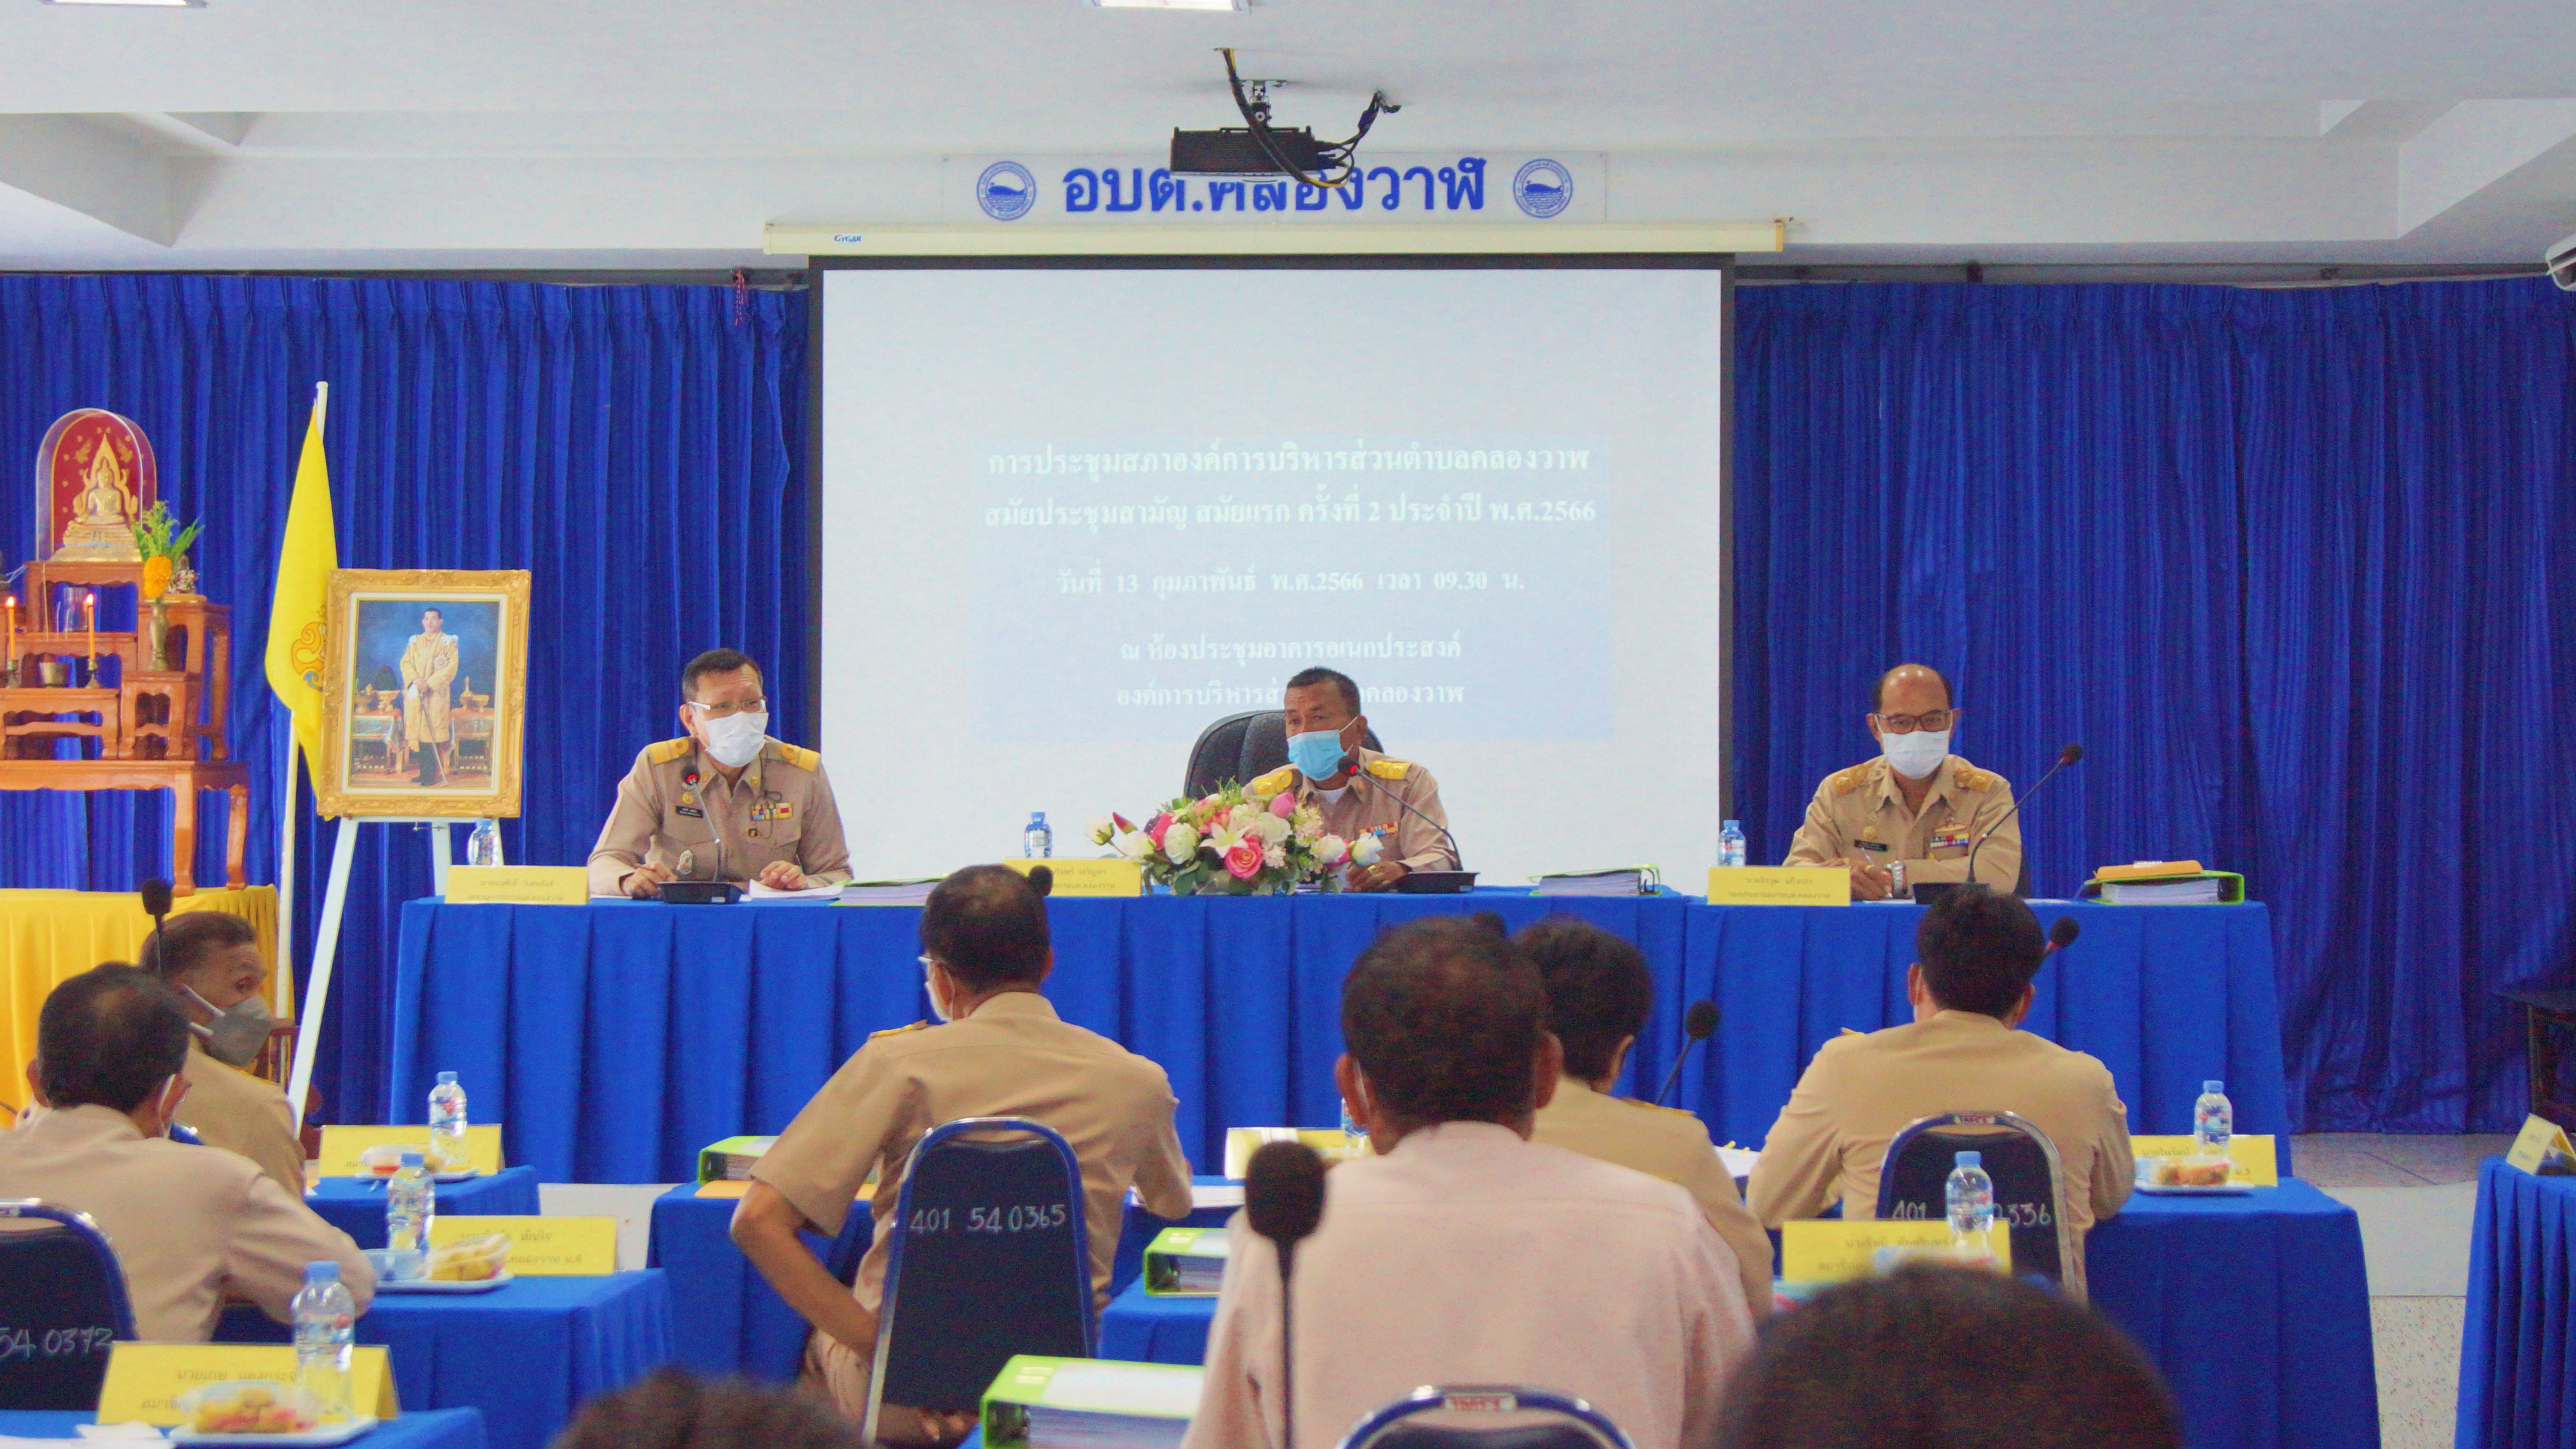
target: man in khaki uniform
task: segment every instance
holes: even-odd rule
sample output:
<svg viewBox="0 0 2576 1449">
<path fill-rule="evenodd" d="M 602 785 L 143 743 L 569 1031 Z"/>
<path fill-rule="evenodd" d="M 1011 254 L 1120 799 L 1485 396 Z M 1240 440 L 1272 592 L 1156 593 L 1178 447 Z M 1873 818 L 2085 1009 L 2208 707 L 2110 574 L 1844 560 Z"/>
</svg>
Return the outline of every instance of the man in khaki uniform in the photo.
<svg viewBox="0 0 2576 1449">
<path fill-rule="evenodd" d="M 2086 1291 L 2081 1240 L 2095 1220 L 2115 1214 L 2131 1192 L 2134 1166 L 2125 1111 L 2109 1071 L 2099 1060 L 2016 1029 L 2032 1003 L 2031 981 L 2046 953 L 2046 940 L 2028 906 L 2008 895 L 1973 886 L 1945 897 L 1925 913 L 1907 981 L 1914 1023 L 1866 1034 L 1848 1033 L 1820 1048 L 1772 1129 L 1749 1183 L 1750 1209 L 1766 1226 L 1814 1215 L 1838 1197 L 1847 1218 L 1874 1217 L 1882 1162 L 1896 1134 L 1916 1120 L 1939 1113 L 2010 1111 L 2028 1119 L 2049 1136 L 2059 1157 L 2063 1216 L 2078 1244 L 2072 1260 L 2062 1265 L 2065 1288 L 2080 1300 Z"/>
<path fill-rule="evenodd" d="M 293 1198 L 303 1200 L 305 1160 L 295 1113 L 277 1086 L 248 1072 L 268 1038 L 272 1020 L 262 994 L 270 977 L 252 924 L 243 918 L 213 911 L 192 911 L 170 918 L 158 937 L 146 937 L 141 965 L 174 991 L 190 1022 L 190 1049 L 184 1070 L 189 1089 L 175 1120 L 195 1131 L 206 1145 L 232 1151 L 250 1159 Z"/>
<path fill-rule="evenodd" d="M 1958 711 L 1945 676 L 1928 666 L 1906 663 L 1880 677 L 1866 722 L 1882 748 L 1882 757 L 1835 773 L 1818 787 L 1784 864 L 1795 866 L 1845 865 L 1855 900 L 1882 900 L 1893 894 L 1900 869 L 1905 884 L 1966 881 L 1971 850 L 1975 850 L 1977 881 L 2010 892 L 2017 884 L 2023 857 L 2018 818 L 2005 819 L 2013 804 L 2009 781 L 1948 751 Z"/>
<path fill-rule="evenodd" d="M 1734 1256 L 1752 1319 L 1762 1319 L 1772 1309 L 1772 1252 L 1767 1235 L 1745 1206 L 1698 1117 L 1688 1112 L 1609 1095 L 1650 1012 L 1654 983 L 1643 956 L 1632 943 L 1572 917 L 1556 916 L 1527 927 L 1513 939 L 1537 964 L 1545 994 L 1548 1026 L 1563 1047 L 1563 1067 L 1554 1097 L 1538 1109 L 1532 1141 L 1557 1146 L 1674 1183 L 1687 1191 Z"/>
<path fill-rule="evenodd" d="M 405 743 L 415 751 L 427 749 L 416 778 L 424 786 L 444 783 L 448 771 L 452 738 L 450 687 L 460 666 L 457 639 L 444 633 L 442 611 L 431 607 L 422 614 L 422 633 L 409 639 L 400 661 L 403 690 L 403 727 Z"/>
<path fill-rule="evenodd" d="M 1444 831 L 1448 825 L 1437 782 L 1427 769 L 1361 747 L 1368 731 L 1357 686 L 1346 674 L 1312 667 L 1289 679 L 1283 704 L 1291 764 L 1253 782 L 1261 793 L 1278 794 L 1294 786 L 1298 799 L 1319 809 L 1327 832 L 1353 844 L 1356 853 L 1344 873 L 1347 888 L 1361 891 L 1387 890 L 1413 870 L 1456 870 L 1459 861 Z M 1361 862 L 1360 840 L 1376 836 L 1375 861 Z"/>
<path fill-rule="evenodd" d="M 1022 1115 L 1062 1134 L 1080 1162 L 1095 1291 L 1104 1306 L 1128 1188 L 1158 1217 L 1185 1218 L 1192 1206 L 1190 1169 L 1173 1127 L 1175 1100 L 1163 1068 L 1096 1034 L 1061 1021 L 1041 990 L 1053 958 L 1040 888 L 1003 866 L 977 866 L 954 873 L 933 890 L 919 926 L 929 998 L 944 1024 L 879 1032 L 832 1077 L 752 1169 L 752 1184 L 733 1220 L 733 1237 L 784 1300 L 814 1325 L 805 1370 L 852 1418 L 863 1416 L 896 1205 L 914 1147 L 934 1127 L 966 1117 Z M 878 1176 L 872 1203 L 875 1236 L 852 1289 L 837 1284 L 797 1239 L 801 1227 L 834 1235 L 871 1168 Z M 967 1425 L 889 1406 L 880 1434 L 925 1442 L 954 1442 Z"/>
<path fill-rule="evenodd" d="M 330 1226 L 246 1159 L 233 1153 L 168 1141 L 165 1133 L 189 1087 L 181 1072 L 188 1050 L 188 1022 L 168 990 L 146 971 L 110 964 L 69 979 L 53 989 L 39 1015 L 39 1054 L 27 1074 L 45 1111 L 0 1138 L 0 1198 L 35 1198 L 89 1215 L 110 1240 L 124 1273 L 139 1335 L 146 1340 L 202 1341 L 210 1337 L 225 1297 L 245 1298 L 282 1322 L 309 1262 L 335 1261 L 360 1313 L 370 1305 L 375 1279 L 367 1260 L 347 1235 Z"/>
<path fill-rule="evenodd" d="M 848 881 L 848 848 L 836 801 L 818 753 L 767 738 L 768 713 L 760 671 L 748 657 L 726 648 L 700 654 L 685 668 L 679 717 L 689 734 L 641 750 L 587 862 L 592 894 L 654 897 L 665 880 L 721 880 L 791 890 Z"/>
</svg>

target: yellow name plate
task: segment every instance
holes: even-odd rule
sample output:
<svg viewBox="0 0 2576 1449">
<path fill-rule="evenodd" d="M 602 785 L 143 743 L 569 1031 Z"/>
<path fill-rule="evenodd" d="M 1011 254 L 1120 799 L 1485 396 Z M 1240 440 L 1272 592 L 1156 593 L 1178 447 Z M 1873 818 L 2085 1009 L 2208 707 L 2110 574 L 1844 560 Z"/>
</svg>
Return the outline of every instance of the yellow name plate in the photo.
<svg viewBox="0 0 2576 1449">
<path fill-rule="evenodd" d="M 431 1247 L 496 1233 L 510 1238 L 509 1271 L 515 1276 L 603 1276 L 617 1272 L 617 1221 L 614 1217 L 454 1216 L 441 1214 L 431 1220 Z"/>
<path fill-rule="evenodd" d="M 1835 906 L 1850 904 L 1850 875 L 1847 867 L 1744 866 L 1711 868 L 1706 900 L 1713 905 L 1758 905 Z"/>
<path fill-rule="evenodd" d="M 1227 1129 L 1224 1152 L 1225 1177 L 1238 1180 L 1245 1177 L 1251 1156 L 1262 1146 L 1273 1141 L 1298 1141 L 1315 1151 L 1328 1165 L 1368 1155 L 1371 1150 L 1365 1136 L 1355 1143 L 1337 1128 L 1315 1129 L 1237 1127 Z"/>
<path fill-rule="evenodd" d="M 1143 894 L 1142 866 L 1134 860 L 1114 858 L 1070 858 L 1066 859 L 1010 859 L 1001 863 L 1026 876 L 1034 865 L 1048 865 L 1055 880 L 1050 893 L 1053 897 L 1134 897 Z"/>
<path fill-rule="evenodd" d="M 1952 1242 L 1947 1220 L 1834 1220 L 1796 1219 L 1781 1225 L 1781 1279 L 1790 1282 L 1844 1281 L 1873 1275 L 1875 1254 L 1882 1248 L 1946 1250 Z M 1989 1231 L 1988 1240 L 1996 1271 L 2010 1272 L 2010 1244 L 2008 1227 L 1998 1220 Z"/>
<path fill-rule="evenodd" d="M 2530 1114 L 2507 1157 L 2508 1164 L 2534 1175 L 2541 1175 L 2545 1164 L 2552 1169 L 2551 1175 L 2558 1175 L 2576 1164 L 2576 1148 L 2572 1148 L 2567 1134 L 2553 1123 L 2535 1114 Z M 2561 1160 L 2553 1164 L 2548 1161 L 2553 1153 Z"/>
<path fill-rule="evenodd" d="M 458 866 L 450 866 L 445 899 L 450 903 L 485 903 L 585 905 L 591 897 L 586 867 L 570 866 Z"/>
<path fill-rule="evenodd" d="M 114 1345 L 101 1389 L 96 1423 L 141 1422 L 162 1427 L 188 1423 L 189 1415 L 175 1404 L 180 1395 L 208 1385 L 238 1380 L 268 1380 L 291 1385 L 296 1380 L 295 1350 L 291 1346 L 120 1342 Z M 350 1400 L 355 1411 L 388 1420 L 400 1415 L 397 1394 L 385 1347 L 360 1345 L 352 1349 Z"/>
<path fill-rule="evenodd" d="M 317 1154 L 317 1176 L 381 1176 L 362 1163 L 360 1155 L 369 1147 L 381 1145 L 427 1149 L 429 1129 L 424 1125 L 340 1125 L 322 1127 L 320 1148 Z M 485 1173 L 499 1172 L 504 1166 L 501 1143 L 502 1124 L 468 1124 L 465 1137 L 471 1167 Z"/>
<path fill-rule="evenodd" d="M 2229 1152 L 2231 1162 L 2229 1181 L 2231 1185 L 2277 1187 L 2279 1182 L 2274 1136 L 2266 1134 L 2235 1134 L 2230 1137 Z M 2190 1135 L 2147 1135 L 2130 1138 L 2133 1156 L 2139 1158 L 2197 1156 L 2197 1140 Z"/>
</svg>

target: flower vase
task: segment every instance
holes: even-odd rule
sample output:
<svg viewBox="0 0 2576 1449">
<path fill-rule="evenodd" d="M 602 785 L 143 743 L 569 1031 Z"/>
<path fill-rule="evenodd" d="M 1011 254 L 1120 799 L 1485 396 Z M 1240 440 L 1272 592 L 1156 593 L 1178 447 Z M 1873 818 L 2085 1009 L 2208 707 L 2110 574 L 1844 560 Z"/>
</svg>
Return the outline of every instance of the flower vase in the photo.
<svg viewBox="0 0 2576 1449">
<path fill-rule="evenodd" d="M 163 602 L 160 598 L 154 598 L 149 604 L 144 652 L 148 668 L 155 671 L 166 670 L 167 618 Z"/>
</svg>

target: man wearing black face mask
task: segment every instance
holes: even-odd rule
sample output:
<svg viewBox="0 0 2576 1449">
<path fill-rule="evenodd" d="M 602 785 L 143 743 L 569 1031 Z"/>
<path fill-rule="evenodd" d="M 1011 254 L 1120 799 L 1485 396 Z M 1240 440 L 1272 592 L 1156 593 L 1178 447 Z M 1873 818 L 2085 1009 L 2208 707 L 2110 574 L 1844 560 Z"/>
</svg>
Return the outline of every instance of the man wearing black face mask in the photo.
<svg viewBox="0 0 2576 1449">
<path fill-rule="evenodd" d="M 247 1072 L 267 1040 L 273 1020 L 263 997 L 270 976 L 252 924 L 243 918 L 211 911 L 191 911 L 169 918 L 158 939 L 147 938 L 141 964 L 171 988 L 190 1020 L 190 1050 L 183 1073 L 190 1089 L 175 1119 L 198 1133 L 205 1144 L 240 1153 L 300 1201 L 304 1190 L 304 1159 L 294 1111 L 276 1086 Z"/>
</svg>

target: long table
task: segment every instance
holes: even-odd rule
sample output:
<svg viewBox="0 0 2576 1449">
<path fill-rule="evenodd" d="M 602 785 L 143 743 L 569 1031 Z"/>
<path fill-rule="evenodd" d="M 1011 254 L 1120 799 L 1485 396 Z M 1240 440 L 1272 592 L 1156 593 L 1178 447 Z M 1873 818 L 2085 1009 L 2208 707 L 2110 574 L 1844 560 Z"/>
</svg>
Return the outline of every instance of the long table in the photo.
<svg viewBox="0 0 2576 1449">
<path fill-rule="evenodd" d="M 308 1187 L 305 1203 L 327 1222 L 346 1233 L 364 1250 L 386 1246 L 385 1211 L 389 1178 L 327 1177 L 316 1178 Z M 521 1166 L 434 1186 L 434 1212 L 462 1216 L 534 1216 L 541 1211 L 538 1178 L 533 1169 Z"/>
<path fill-rule="evenodd" d="M 2576 1179 L 2536 1177 L 2493 1157 L 2482 1164 L 2473 1236 L 2455 1426 L 2457 1449 L 2576 1449 Z"/>
<path fill-rule="evenodd" d="M 2184 1412 L 2186 1441 L 2197 1449 L 2344 1449 L 2378 1442 L 2377 1406 L 2367 1289 L 2356 1213 L 2302 1181 L 2289 1180 L 2241 1197 L 2182 1198 L 2139 1196 L 2088 1235 L 2086 1259 L 2092 1302 L 2133 1337 L 2165 1373 Z M 1201 1363 L 1215 1304 L 1214 1298 L 1151 1297 L 1136 1283 L 1120 1294 L 1101 1317 L 1102 1357 L 1168 1363 Z"/>
<path fill-rule="evenodd" d="M 368 1449 L 486 1449 L 487 1439 L 482 1415 L 472 1408 L 429 1411 L 408 1411 L 368 1432 L 363 1441 Z M 0 1435 L 15 1439 L 71 1440 L 79 1437 L 79 1427 L 95 1423 L 95 1413 L 86 1411 L 0 1410 Z M 114 1443 L 112 1439 L 92 1443 Z"/>
<path fill-rule="evenodd" d="M 459 1071 L 481 1113 L 509 1124 L 508 1160 L 536 1166 L 543 1181 L 651 1183 L 694 1178 L 696 1149 L 725 1135 L 777 1132 L 871 1032 L 924 1018 L 915 907 L 589 905 L 581 907 L 452 904 L 433 898 L 406 903 L 390 989 L 375 994 L 388 1051 L 374 1121 L 417 1122 L 436 1071 Z M 1461 897 L 1327 896 L 1050 901 L 1057 967 L 1046 988 L 1061 1014 L 1163 1064 L 1178 1096 L 1181 1139 L 1199 1164 L 1218 1162 L 1226 1126 L 1333 1123 L 1339 989 L 1350 964 L 1385 927 L 1430 915 L 1491 908 L 1515 928 L 1556 912 L 1580 916 L 1638 943 L 1657 977 L 1656 1012 L 1632 1057 L 1631 1083 L 1656 1084 L 1674 1056 L 1686 1004 L 1707 996 L 1723 1011 L 1717 1039 L 1684 1068 L 1680 1103 L 1701 1113 L 1718 1140 L 1761 1141 L 1813 1051 L 1834 1034 L 1908 1019 L 1903 983 L 1921 907 L 1713 907 L 1684 896 L 1577 900 L 1495 891 Z M 2083 937 L 2043 968 L 2028 1028 L 2104 1060 L 2140 1133 L 2186 1133 L 2202 1079 L 2225 1079 L 2243 1132 L 2288 1133 L 2268 915 L 2262 906 L 2124 907 L 2034 901 L 2043 922 L 2075 916 Z"/>
</svg>

